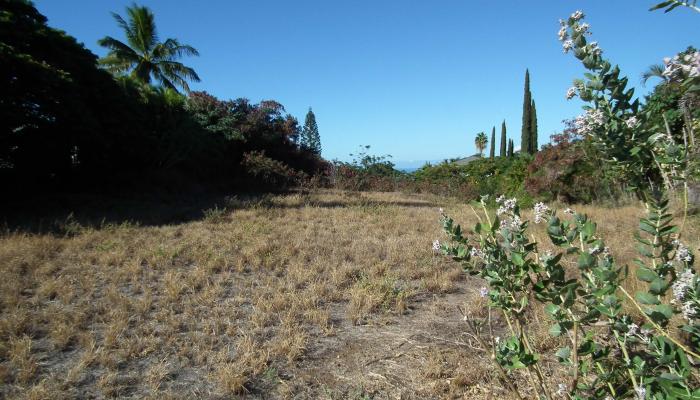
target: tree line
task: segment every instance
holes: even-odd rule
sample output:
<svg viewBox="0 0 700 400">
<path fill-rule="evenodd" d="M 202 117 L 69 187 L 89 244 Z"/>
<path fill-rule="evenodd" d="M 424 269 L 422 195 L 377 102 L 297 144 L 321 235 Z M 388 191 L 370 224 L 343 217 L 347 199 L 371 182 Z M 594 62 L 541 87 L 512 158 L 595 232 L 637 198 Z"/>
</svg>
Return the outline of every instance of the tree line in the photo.
<svg viewBox="0 0 700 400">
<path fill-rule="evenodd" d="M 159 42 L 154 15 L 148 8 L 135 5 L 128 7 L 126 17 L 113 14 L 127 41 L 107 36 L 98 42 L 110 52 L 101 60 L 68 34 L 47 25 L 47 19 L 28 0 L 0 0 L 0 94 L 0 177 L 5 187 L 15 192 L 26 190 L 86 190 L 112 188 L 137 187 L 170 180 L 175 188 L 185 181 L 201 185 L 247 184 L 260 181 L 250 174 L 250 158 L 266 165 L 273 160 L 286 166 L 285 172 L 295 176 L 313 174 L 326 166 L 320 155 L 320 138 L 313 113 L 309 110 L 304 128 L 276 101 L 268 100 L 255 104 L 246 99 L 221 100 L 205 92 L 190 91 L 189 82 L 201 79 L 194 70 L 178 61 L 181 57 L 198 55 L 197 50 L 172 38 Z"/>
</svg>

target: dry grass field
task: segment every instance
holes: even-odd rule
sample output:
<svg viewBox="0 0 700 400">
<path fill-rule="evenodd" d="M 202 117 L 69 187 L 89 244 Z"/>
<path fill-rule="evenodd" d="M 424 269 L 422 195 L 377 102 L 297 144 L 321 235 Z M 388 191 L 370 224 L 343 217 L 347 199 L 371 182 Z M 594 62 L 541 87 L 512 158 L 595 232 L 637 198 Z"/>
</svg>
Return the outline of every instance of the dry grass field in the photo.
<svg viewBox="0 0 700 400">
<path fill-rule="evenodd" d="M 357 399 L 507 398 L 487 355 L 468 334 L 458 307 L 478 315 L 485 305 L 478 294 L 481 283 L 465 275 L 459 266 L 432 253 L 431 241 L 444 238 L 438 222 L 439 206 L 469 228 L 475 220 L 467 205 L 434 197 L 388 193 L 355 193 L 320 191 L 244 199 L 233 197 L 202 213 L 201 218 L 163 224 L 107 223 L 90 226 L 68 218 L 59 233 L 11 229 L 0 237 L 0 398 L 92 398 L 213 399 L 242 398 Z M 632 233 L 643 210 L 634 206 L 611 209 L 580 206 L 578 210 L 593 215 L 616 258 L 629 264 L 635 255 Z M 700 244 L 696 217 L 687 223 L 686 240 L 696 250 Z M 540 349 L 556 345 L 546 336 L 547 323 L 535 335 Z M 543 238 L 543 227 L 536 227 L 536 237 Z M 556 376 L 555 364 L 547 372 Z"/>
</svg>

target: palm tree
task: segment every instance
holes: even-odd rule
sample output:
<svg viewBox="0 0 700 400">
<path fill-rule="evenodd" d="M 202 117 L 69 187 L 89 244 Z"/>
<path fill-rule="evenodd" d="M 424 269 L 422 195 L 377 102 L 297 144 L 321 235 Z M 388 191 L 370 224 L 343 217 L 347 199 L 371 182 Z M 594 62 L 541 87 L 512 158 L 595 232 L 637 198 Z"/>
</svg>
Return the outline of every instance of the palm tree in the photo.
<svg viewBox="0 0 700 400">
<path fill-rule="evenodd" d="M 645 84 L 650 79 L 654 77 L 662 79 L 665 84 L 669 79 L 663 74 L 665 70 L 665 66 L 662 64 L 655 64 L 650 66 L 647 70 L 642 73 L 642 83 Z"/>
<path fill-rule="evenodd" d="M 486 148 L 488 141 L 487 137 L 484 132 L 479 132 L 481 133 L 478 133 L 475 139 L 475 145 L 479 152 L 480 156 L 484 155 L 483 154 L 483 150 Z"/>
<path fill-rule="evenodd" d="M 109 36 L 99 39 L 98 44 L 110 50 L 108 55 L 100 60 L 100 64 L 113 73 L 121 75 L 129 72 L 133 78 L 145 83 L 150 83 L 153 78 L 165 87 L 177 90 L 176 87 L 180 87 L 189 92 L 188 80 L 197 82 L 201 80 L 193 69 L 184 65 L 176 60 L 184 56 L 199 56 L 198 50 L 190 46 L 180 44 L 177 39 L 168 38 L 163 42 L 159 42 L 153 14 L 150 9 L 135 4 L 126 8 L 128 21 L 116 13 L 112 14 L 118 25 L 123 29 L 127 40 L 127 44 Z"/>
</svg>

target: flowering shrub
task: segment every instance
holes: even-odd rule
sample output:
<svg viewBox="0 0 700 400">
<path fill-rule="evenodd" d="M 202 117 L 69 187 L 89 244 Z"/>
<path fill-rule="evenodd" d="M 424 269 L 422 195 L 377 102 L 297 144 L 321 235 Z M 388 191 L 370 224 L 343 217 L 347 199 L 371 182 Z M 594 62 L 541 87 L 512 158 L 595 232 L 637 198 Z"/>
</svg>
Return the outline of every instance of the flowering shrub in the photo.
<svg viewBox="0 0 700 400">
<path fill-rule="evenodd" d="M 602 57 L 602 51 L 596 42 L 588 43 L 589 28 L 580 10 L 561 22 L 559 35 L 564 51 L 573 53 L 591 73 L 586 74 L 586 80 L 577 80 L 566 97 L 578 96 L 589 104 L 575 123 L 578 134 L 588 137 L 595 143 L 608 164 L 617 169 L 646 204 L 647 215 L 641 219 L 636 237 L 639 254 L 634 272 L 637 279 L 645 283 L 646 290 L 631 294 L 621 285 L 628 276 L 628 268 L 617 263 L 594 222 L 587 216 L 568 209 L 561 214 L 541 202 L 534 206 L 534 223 L 547 223 L 548 239 L 559 251 L 542 253 L 528 233 L 529 222 L 522 218 L 517 199 L 499 196 L 495 213 L 488 210 L 486 197 L 481 199 L 481 209 L 473 236 L 465 236 L 462 227 L 442 212 L 441 223 L 450 240 L 448 244 L 432 243 L 434 248 L 462 263 L 466 271 L 483 278 L 489 285 L 480 292 L 489 299 L 488 319 L 482 320 L 465 315 L 465 320 L 483 347 L 490 350 L 506 387 L 518 398 L 523 398 L 522 390 L 510 376 L 516 369 L 525 371 L 532 389 L 539 398 L 602 399 L 681 399 L 700 398 L 697 366 L 700 359 L 700 281 L 693 267 L 694 255 L 682 242 L 682 228 L 674 225 L 666 193 L 686 178 L 689 143 L 677 144 L 670 132 L 657 132 L 645 124 L 647 116 L 639 111 L 640 106 L 619 70 Z M 533 303 L 541 304 L 553 323 L 548 332 L 566 344 L 549 355 L 537 353 L 533 347 L 526 315 Z M 552 383 L 541 369 L 541 362 L 555 358 L 569 375 L 567 381 Z M 491 309 L 502 312 L 508 327 L 508 337 L 495 338 L 491 324 Z M 639 313 L 625 312 L 624 303 L 633 306 Z M 576 265 L 575 271 L 566 270 L 565 265 Z M 690 67 L 687 79 L 694 80 Z"/>
</svg>

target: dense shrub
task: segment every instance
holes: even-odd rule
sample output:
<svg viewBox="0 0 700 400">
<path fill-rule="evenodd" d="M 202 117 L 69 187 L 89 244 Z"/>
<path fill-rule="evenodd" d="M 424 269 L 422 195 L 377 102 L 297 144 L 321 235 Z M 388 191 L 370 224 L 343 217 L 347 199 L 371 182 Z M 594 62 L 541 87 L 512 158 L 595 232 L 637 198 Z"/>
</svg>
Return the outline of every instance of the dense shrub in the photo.
<svg viewBox="0 0 700 400">
<path fill-rule="evenodd" d="M 528 173 L 527 169 L 532 157 L 528 155 L 520 155 L 513 158 L 500 157 L 493 159 L 480 159 L 472 161 L 465 165 L 460 165 L 453 162 L 445 162 L 435 165 L 427 165 L 414 173 L 416 182 L 430 186 L 447 188 L 447 191 L 454 195 L 466 196 L 470 199 L 474 199 L 481 195 L 493 195 L 497 193 L 505 193 L 522 197 L 526 203 L 529 197 L 523 183 Z"/>
<path fill-rule="evenodd" d="M 528 175 L 525 181 L 525 188 L 532 196 L 544 200 L 557 200 L 568 203 L 584 203 L 617 197 L 621 193 L 620 186 L 605 168 L 601 161 L 596 149 L 588 140 L 577 133 L 572 121 L 565 121 L 567 128 L 562 133 L 551 136 L 551 144 L 543 146 L 542 150 L 536 154 L 532 162 L 528 167 Z"/>
<path fill-rule="evenodd" d="M 272 159 L 266 156 L 264 151 L 252 151 L 243 154 L 242 164 L 247 174 L 254 178 L 251 182 L 258 188 L 284 189 L 297 184 L 304 180 L 307 176 L 303 172 L 297 171 L 291 168 L 286 164 L 280 161 Z"/>
</svg>

